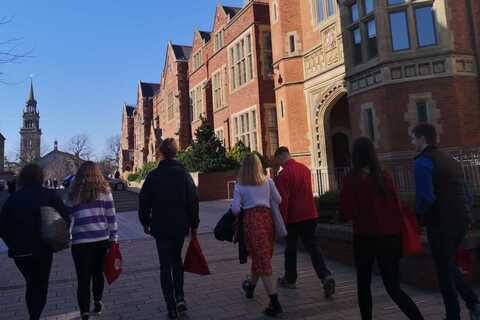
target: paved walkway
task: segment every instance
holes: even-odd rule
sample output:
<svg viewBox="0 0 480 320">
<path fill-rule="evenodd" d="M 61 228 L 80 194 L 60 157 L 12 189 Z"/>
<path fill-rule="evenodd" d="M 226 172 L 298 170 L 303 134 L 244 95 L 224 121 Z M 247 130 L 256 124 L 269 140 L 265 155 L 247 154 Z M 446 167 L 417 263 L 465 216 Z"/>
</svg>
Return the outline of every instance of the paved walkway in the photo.
<svg viewBox="0 0 480 320">
<path fill-rule="evenodd" d="M 227 203 L 202 203 L 202 220 L 200 240 L 213 273 L 211 276 L 203 277 L 187 274 L 185 283 L 186 295 L 190 310 L 188 319 L 264 319 L 261 313 L 268 300 L 263 288 L 259 286 L 256 298 L 251 301 L 245 300 L 239 285 L 248 272 L 248 266 L 238 264 L 236 247 L 230 244 L 217 242 L 211 233 L 212 227 L 226 208 Z M 154 241 L 143 235 L 136 219 L 136 213 L 120 213 L 120 233 L 123 239 L 121 245 L 124 257 L 124 272 L 121 279 L 106 289 L 104 300 L 107 307 L 101 319 L 166 319 L 165 310 L 160 288 L 158 264 Z M 332 301 L 324 299 L 320 283 L 316 277 L 307 256 L 302 253 L 299 257 L 299 281 L 297 290 L 280 290 L 280 299 L 287 311 L 280 319 L 294 319 L 355 320 L 360 319 L 356 302 L 355 276 L 351 267 L 331 262 L 329 264 L 334 271 L 338 282 L 338 292 Z M 65 251 L 55 256 L 47 307 L 44 314 L 47 319 L 78 319 L 75 294 L 76 282 L 72 260 L 69 251 Z M 0 319 L 27 319 L 24 303 L 24 282 L 10 259 L 4 253 L 0 255 Z M 375 305 L 375 319 L 406 319 L 392 303 L 386 294 L 377 276 L 372 286 Z M 438 294 L 406 287 L 407 291 L 412 295 L 427 319 L 442 319 L 442 305 Z M 273 261 L 276 274 L 281 274 L 283 259 L 281 253 L 282 248 L 278 247 Z"/>
</svg>

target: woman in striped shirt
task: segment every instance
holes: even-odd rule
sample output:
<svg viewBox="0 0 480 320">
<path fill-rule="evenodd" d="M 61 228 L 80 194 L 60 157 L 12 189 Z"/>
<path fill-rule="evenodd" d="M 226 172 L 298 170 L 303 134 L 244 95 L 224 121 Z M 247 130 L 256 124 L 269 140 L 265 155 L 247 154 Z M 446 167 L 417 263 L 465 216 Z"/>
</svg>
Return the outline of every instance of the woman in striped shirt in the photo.
<svg viewBox="0 0 480 320">
<path fill-rule="evenodd" d="M 90 310 L 91 282 L 93 292 L 94 308 L 93 313 L 100 314 L 103 308 L 102 300 L 104 285 L 104 278 L 103 274 L 105 257 L 112 242 L 117 242 L 117 225 L 112 195 L 108 184 L 97 165 L 90 161 L 86 161 L 79 169 L 68 194 L 68 204 L 71 208 L 72 230 L 72 254 L 76 269 L 78 286 L 77 291 L 77 297 L 82 320 L 88 320 Z"/>
</svg>

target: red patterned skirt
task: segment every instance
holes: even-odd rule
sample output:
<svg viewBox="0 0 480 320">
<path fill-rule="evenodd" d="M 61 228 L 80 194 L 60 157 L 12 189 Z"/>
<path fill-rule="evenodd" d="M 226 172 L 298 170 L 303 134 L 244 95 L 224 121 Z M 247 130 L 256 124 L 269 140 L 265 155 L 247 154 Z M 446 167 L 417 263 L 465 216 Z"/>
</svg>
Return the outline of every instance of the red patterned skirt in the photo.
<svg viewBox="0 0 480 320">
<path fill-rule="evenodd" d="M 261 276 L 268 276 L 272 275 L 272 266 L 271 261 L 273 256 L 275 235 L 274 232 L 274 223 L 270 209 L 265 207 L 257 207 L 245 210 L 244 221 L 244 227 L 245 239 L 248 255 L 252 260 L 251 273 Z"/>
</svg>

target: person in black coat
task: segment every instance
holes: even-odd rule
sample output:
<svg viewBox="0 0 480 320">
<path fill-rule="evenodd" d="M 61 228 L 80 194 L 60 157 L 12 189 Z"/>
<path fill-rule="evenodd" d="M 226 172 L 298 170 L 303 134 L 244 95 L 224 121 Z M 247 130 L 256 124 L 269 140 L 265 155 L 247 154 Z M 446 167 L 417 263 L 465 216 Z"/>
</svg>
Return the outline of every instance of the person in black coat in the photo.
<svg viewBox="0 0 480 320">
<path fill-rule="evenodd" d="M 160 146 L 161 160 L 157 168 L 150 172 L 144 183 L 139 196 L 139 219 L 144 228 L 146 234 L 150 234 L 156 239 L 160 265 L 162 290 L 167 306 L 170 319 L 178 319 L 178 314 L 186 311 L 186 307 L 183 288 L 184 276 L 182 257 L 182 250 L 185 238 L 190 231 L 195 232 L 199 224 L 199 202 L 196 187 L 190 175 L 175 158 L 178 149 L 174 139 L 165 139 Z"/>
<path fill-rule="evenodd" d="M 6 244 L 9 250 L 9 257 L 13 258 L 16 265 L 26 280 L 26 302 L 31 320 L 38 320 L 46 304 L 49 280 L 53 254 L 51 249 L 42 242 L 40 207 L 53 207 L 60 213 L 67 223 L 69 222 L 67 210 L 58 194 L 42 187 L 43 181 L 43 171 L 37 164 L 28 164 L 20 171 L 19 182 L 20 189 L 12 194 L 4 204 L 0 217 L 0 236 Z"/>
</svg>

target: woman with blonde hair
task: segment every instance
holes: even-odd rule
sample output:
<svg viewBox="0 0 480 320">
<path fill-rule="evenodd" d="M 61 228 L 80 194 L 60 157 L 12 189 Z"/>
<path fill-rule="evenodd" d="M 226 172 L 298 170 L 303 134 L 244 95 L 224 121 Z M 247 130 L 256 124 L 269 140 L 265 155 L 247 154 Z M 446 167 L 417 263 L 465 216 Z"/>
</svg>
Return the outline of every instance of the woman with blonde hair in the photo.
<svg viewBox="0 0 480 320">
<path fill-rule="evenodd" d="M 277 291 L 272 275 L 272 260 L 274 248 L 275 232 L 274 222 L 272 217 L 271 206 L 271 202 L 281 203 L 281 198 L 273 181 L 265 175 L 262 164 L 258 156 L 252 153 L 246 156 L 239 171 L 237 183 L 234 192 L 234 197 L 231 208 L 233 213 L 238 216 L 244 209 L 243 218 L 243 222 L 246 246 L 248 254 L 252 259 L 251 276 L 249 280 L 244 281 L 243 286 L 247 298 L 253 298 L 254 291 L 259 278 L 261 278 L 265 288 L 270 298 L 270 303 L 264 312 L 267 316 L 275 317 L 284 311 L 279 303 Z"/>
<path fill-rule="evenodd" d="M 77 297 L 82 320 L 88 320 L 90 312 L 91 282 L 93 292 L 94 308 L 93 313 L 101 314 L 103 307 L 102 299 L 104 287 L 104 278 L 103 274 L 105 257 L 112 243 L 117 241 L 117 226 L 113 198 L 108 184 L 103 176 L 99 167 L 94 162 L 88 161 L 81 165 L 70 189 L 68 196 L 68 204 L 71 208 L 72 230 L 72 254 L 76 269 L 78 286 L 77 291 Z"/>
</svg>

